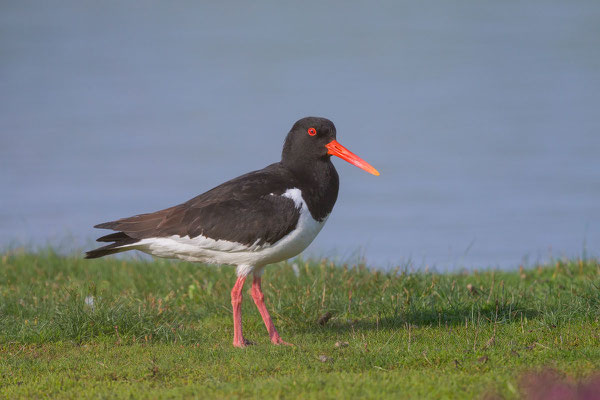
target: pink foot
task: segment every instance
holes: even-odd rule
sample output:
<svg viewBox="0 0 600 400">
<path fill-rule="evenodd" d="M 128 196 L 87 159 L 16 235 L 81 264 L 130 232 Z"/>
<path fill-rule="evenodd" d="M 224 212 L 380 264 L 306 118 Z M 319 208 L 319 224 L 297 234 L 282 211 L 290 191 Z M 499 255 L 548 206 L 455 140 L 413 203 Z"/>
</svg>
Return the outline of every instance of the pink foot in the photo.
<svg viewBox="0 0 600 400">
<path fill-rule="evenodd" d="M 250 346 L 255 345 L 255 343 L 248 340 L 244 338 L 240 339 L 242 340 L 234 340 L 233 345 L 235 347 L 240 348 L 244 348 Z"/>
<path fill-rule="evenodd" d="M 283 341 L 280 337 L 266 308 L 264 301 L 264 295 L 261 288 L 261 277 L 255 276 L 253 280 L 251 294 L 260 313 L 262 317 L 266 327 L 272 343 L 278 345 L 294 346 L 293 344 Z"/>
<path fill-rule="evenodd" d="M 280 337 L 275 337 L 271 339 L 271 342 L 276 345 L 294 346 L 295 346 L 294 344 L 283 341 Z"/>
<path fill-rule="evenodd" d="M 234 347 L 243 348 L 253 344 L 253 343 L 247 340 L 243 337 L 242 328 L 241 308 L 242 302 L 242 290 L 246 277 L 238 277 L 238 278 L 232 290 L 231 295 L 231 299 L 233 311 L 233 318 L 234 330 L 233 345 Z"/>
</svg>

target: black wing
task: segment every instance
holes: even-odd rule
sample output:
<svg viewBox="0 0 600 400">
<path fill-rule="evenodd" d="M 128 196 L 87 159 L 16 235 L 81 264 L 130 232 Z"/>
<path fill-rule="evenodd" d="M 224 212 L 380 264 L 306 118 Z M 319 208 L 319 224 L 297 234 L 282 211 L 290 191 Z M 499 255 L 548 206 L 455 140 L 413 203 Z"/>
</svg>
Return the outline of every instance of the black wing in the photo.
<svg viewBox="0 0 600 400">
<path fill-rule="evenodd" d="M 180 205 L 152 213 L 143 214 L 97 225 L 96 228 L 110 229 L 118 232 L 96 239 L 101 242 L 115 242 L 87 253 L 85 258 L 93 258 L 118 252 L 118 247 L 135 243 L 144 238 L 159 237 L 166 237 L 174 235 L 194 237 L 201 235 L 217 240 L 221 239 L 240 243 L 246 245 L 274 243 L 289 233 L 296 227 L 300 213 L 293 200 L 287 197 L 281 196 L 286 190 L 293 187 L 294 177 L 277 163 L 264 169 L 244 175 L 223 184 Z"/>
</svg>

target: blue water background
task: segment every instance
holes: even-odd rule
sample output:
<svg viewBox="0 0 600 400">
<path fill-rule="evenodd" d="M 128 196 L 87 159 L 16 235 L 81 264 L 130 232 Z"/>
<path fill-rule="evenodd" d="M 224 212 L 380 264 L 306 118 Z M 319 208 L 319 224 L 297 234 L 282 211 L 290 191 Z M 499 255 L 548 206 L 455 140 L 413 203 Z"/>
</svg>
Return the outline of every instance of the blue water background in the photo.
<svg viewBox="0 0 600 400">
<path fill-rule="evenodd" d="M 228 179 L 278 160 L 283 140 L 293 121 L 307 115 L 327 116 L 336 123 L 339 141 L 381 170 L 381 177 L 372 176 L 340 160 L 333 161 L 341 177 L 340 198 L 327 224 L 306 254 L 351 261 L 364 256 L 369 264 L 384 268 L 408 264 L 446 269 L 482 267 L 512 268 L 558 257 L 599 256 L 600 247 L 600 1 L 518 1 L 260 2 L 101 2 L 79 1 L 45 2 L 13 1 L 0 4 L 0 246 L 56 245 L 64 249 L 86 248 L 99 233 L 91 228 L 96 223 L 171 206 L 188 199 Z"/>
</svg>

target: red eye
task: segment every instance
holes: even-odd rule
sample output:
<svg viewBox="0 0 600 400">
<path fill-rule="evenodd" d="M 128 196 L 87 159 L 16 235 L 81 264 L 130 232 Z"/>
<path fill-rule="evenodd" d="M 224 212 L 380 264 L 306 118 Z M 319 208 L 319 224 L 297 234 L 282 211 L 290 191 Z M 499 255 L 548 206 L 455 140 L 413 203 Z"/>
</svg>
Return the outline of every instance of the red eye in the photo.
<svg viewBox="0 0 600 400">
<path fill-rule="evenodd" d="M 307 132 L 308 132 L 309 135 L 314 136 L 318 133 L 317 132 L 315 128 L 311 127 L 312 128 L 309 128 Z"/>
</svg>

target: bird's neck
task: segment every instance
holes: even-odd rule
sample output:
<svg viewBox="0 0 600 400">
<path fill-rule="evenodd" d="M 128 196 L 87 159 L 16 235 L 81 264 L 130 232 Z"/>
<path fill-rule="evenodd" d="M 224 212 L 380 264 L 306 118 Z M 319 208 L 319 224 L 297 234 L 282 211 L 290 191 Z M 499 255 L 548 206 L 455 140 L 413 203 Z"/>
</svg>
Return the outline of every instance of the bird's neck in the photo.
<svg viewBox="0 0 600 400">
<path fill-rule="evenodd" d="M 291 171 L 297 180 L 299 188 L 312 216 L 316 220 L 321 221 L 330 214 L 337 199 L 339 187 L 339 177 L 329 157 L 325 158 L 303 163 L 303 165 L 286 165 L 284 162 L 284 166 Z"/>
</svg>

